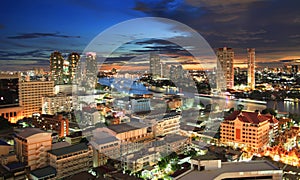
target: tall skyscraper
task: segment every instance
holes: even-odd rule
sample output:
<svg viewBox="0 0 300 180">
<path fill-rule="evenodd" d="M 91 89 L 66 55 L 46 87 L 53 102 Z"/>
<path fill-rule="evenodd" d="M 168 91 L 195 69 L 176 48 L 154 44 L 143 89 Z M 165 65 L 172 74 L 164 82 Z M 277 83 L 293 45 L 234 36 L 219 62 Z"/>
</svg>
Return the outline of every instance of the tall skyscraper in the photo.
<svg viewBox="0 0 300 180">
<path fill-rule="evenodd" d="M 85 79 L 87 82 L 86 86 L 86 90 L 88 90 L 89 91 L 94 89 L 97 81 L 98 68 L 97 64 L 97 60 L 96 53 L 94 52 L 90 52 L 86 53 L 85 70 Z"/>
<path fill-rule="evenodd" d="M 55 51 L 55 52 L 52 53 L 50 57 L 50 68 L 52 79 L 53 80 L 55 81 L 55 84 L 72 84 L 72 81 L 75 75 L 80 56 L 79 54 L 74 52 L 70 53 L 67 59 L 68 60 L 65 60 L 60 52 Z"/>
<path fill-rule="evenodd" d="M 234 52 L 232 48 L 222 47 L 224 48 L 218 48 L 217 51 L 217 56 L 218 60 L 217 67 L 217 88 L 219 88 L 224 89 L 221 87 L 225 87 L 225 86 L 222 84 L 226 82 L 226 86 L 228 88 L 230 89 L 233 88 L 234 84 L 234 67 L 233 69 L 234 61 Z M 224 77 L 225 79 L 227 81 L 224 81 Z"/>
<path fill-rule="evenodd" d="M 249 48 L 247 49 L 248 53 L 248 58 L 247 56 L 248 60 L 248 85 L 251 89 L 255 89 L 255 49 L 253 48 Z"/>
<path fill-rule="evenodd" d="M 98 71 L 96 57 L 96 53 L 94 52 L 88 52 L 87 54 L 86 52 L 86 57 L 85 68 L 86 74 L 95 75 L 93 74 L 97 75 Z"/>
<path fill-rule="evenodd" d="M 160 58 L 158 54 L 151 53 L 150 56 L 150 73 L 155 77 L 160 76 L 161 74 L 161 67 Z"/>
<path fill-rule="evenodd" d="M 73 52 L 69 54 L 68 59 L 69 65 L 68 72 L 69 70 L 68 74 L 69 72 L 69 83 L 73 83 L 72 82 L 75 76 L 77 69 L 78 63 L 79 65 L 80 55 L 78 53 L 74 52 Z"/>
<path fill-rule="evenodd" d="M 63 75 L 64 63 L 64 59 L 61 53 L 57 51 L 51 53 L 50 58 L 50 65 L 51 77 L 55 84 L 63 84 Z"/>
</svg>

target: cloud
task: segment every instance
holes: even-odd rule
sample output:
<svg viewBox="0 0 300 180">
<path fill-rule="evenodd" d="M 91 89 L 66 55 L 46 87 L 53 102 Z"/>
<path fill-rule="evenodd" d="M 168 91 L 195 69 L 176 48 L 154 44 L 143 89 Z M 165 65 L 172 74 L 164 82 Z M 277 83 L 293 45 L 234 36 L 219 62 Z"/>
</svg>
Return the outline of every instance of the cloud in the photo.
<svg viewBox="0 0 300 180">
<path fill-rule="evenodd" d="M 66 38 L 80 38 L 80 36 L 75 36 L 65 35 L 58 33 L 24 33 L 19 35 L 6 37 L 9 39 L 31 39 L 38 38 L 49 37 Z"/>
<path fill-rule="evenodd" d="M 4 29 L 6 27 L 2 24 L 0 24 L 0 29 Z"/>
<path fill-rule="evenodd" d="M 0 51 L 0 58 L 1 60 L 6 59 L 24 59 L 28 58 L 35 59 L 33 58 L 45 59 L 49 58 L 51 51 L 52 50 L 44 50 L 36 49 L 38 50 L 25 51 L 21 52 L 7 51 Z"/>
<path fill-rule="evenodd" d="M 256 2 L 269 1 L 267 0 L 228 0 L 224 1 L 216 0 L 186 0 L 187 4 L 198 7 L 207 9 L 217 14 L 230 14 L 234 13 L 247 11 L 249 6 Z"/>
</svg>

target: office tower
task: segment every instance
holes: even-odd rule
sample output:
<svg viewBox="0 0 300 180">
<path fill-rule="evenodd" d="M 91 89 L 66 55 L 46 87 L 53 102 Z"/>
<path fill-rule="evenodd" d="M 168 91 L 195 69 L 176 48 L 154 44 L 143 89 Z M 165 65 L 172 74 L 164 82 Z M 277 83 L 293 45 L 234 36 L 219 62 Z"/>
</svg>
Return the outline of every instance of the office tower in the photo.
<svg viewBox="0 0 300 180">
<path fill-rule="evenodd" d="M 49 95 L 53 95 L 54 81 L 21 81 L 19 84 L 19 98 L 20 106 L 22 106 L 23 110 L 23 116 L 26 117 L 31 117 L 33 113 L 41 113 L 42 107 L 42 97 L 48 96 Z"/>
<path fill-rule="evenodd" d="M 16 134 L 14 138 L 15 142 L 15 152 L 20 161 L 24 163 L 30 167 L 30 170 L 34 170 L 34 169 L 43 167 L 47 165 L 47 151 L 51 150 L 52 146 L 52 141 L 51 134 L 53 133 L 48 132 L 35 128 L 26 128 L 17 133 Z"/>
<path fill-rule="evenodd" d="M 76 73 L 77 73 L 77 68 L 79 63 L 80 57 L 81 56 L 77 53 L 75 52 L 71 52 L 73 53 L 70 53 L 68 57 L 69 67 L 69 81 L 70 85 L 72 83 Z"/>
<path fill-rule="evenodd" d="M 160 77 L 161 73 L 161 67 L 160 58 L 158 54 L 151 53 L 150 56 L 150 73 L 155 77 Z"/>
<path fill-rule="evenodd" d="M 230 89 L 233 88 L 234 84 L 234 71 L 233 67 L 234 63 L 234 52 L 232 48 L 222 47 L 224 48 L 218 48 L 217 51 L 218 64 L 217 65 L 217 88 L 220 89 L 220 88 L 223 89 L 223 87 L 226 87 Z M 222 84 L 226 82 L 226 85 Z"/>
<path fill-rule="evenodd" d="M 17 121 L 18 120 L 23 118 L 22 113 L 23 108 L 19 106 L 19 83 L 21 76 L 21 74 L 16 72 L 1 72 L 0 75 L 0 116 L 4 117 L 4 118 L 8 119 L 8 121 L 12 123 L 16 123 Z"/>
<path fill-rule="evenodd" d="M 253 48 L 249 48 L 247 49 L 248 53 L 248 58 L 247 56 L 248 60 L 248 85 L 252 90 L 255 89 L 255 49 Z"/>
</svg>

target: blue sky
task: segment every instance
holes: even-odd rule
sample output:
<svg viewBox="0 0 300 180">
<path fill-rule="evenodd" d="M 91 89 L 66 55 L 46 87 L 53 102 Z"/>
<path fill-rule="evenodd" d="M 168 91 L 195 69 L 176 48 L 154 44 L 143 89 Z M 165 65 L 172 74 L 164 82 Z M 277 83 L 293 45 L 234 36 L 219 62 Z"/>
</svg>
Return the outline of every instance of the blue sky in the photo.
<svg viewBox="0 0 300 180">
<path fill-rule="evenodd" d="M 73 51 L 82 52 L 92 39 L 106 29 L 121 22 L 135 18 L 146 17 L 162 17 L 178 21 L 191 27 L 203 36 L 213 48 L 227 46 L 235 49 L 237 62 L 243 62 L 246 58 L 246 47 L 256 48 L 257 60 L 262 65 L 276 63 L 283 59 L 291 59 L 300 57 L 300 10 L 300 1 L 294 0 L 281 1 L 277 0 L 229 0 L 225 1 L 219 0 L 137 0 L 111 0 L 107 1 L 91 0 L 66 0 L 62 1 L 56 0 L 2 0 L 0 10 L 0 64 L 1 70 L 21 70 L 39 66 L 48 67 L 50 53 L 56 50 L 66 54 Z M 167 30 L 162 26 L 157 29 Z M 180 27 L 175 30 L 180 32 Z"/>
</svg>

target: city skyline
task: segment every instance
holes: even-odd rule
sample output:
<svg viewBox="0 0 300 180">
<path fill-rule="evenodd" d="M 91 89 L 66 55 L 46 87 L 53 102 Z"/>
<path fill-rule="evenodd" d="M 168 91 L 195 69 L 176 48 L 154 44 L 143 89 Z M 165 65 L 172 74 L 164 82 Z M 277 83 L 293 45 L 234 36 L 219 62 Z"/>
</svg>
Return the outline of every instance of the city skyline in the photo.
<svg viewBox="0 0 300 180">
<path fill-rule="evenodd" d="M 49 58 L 51 53 L 56 50 L 66 54 L 73 52 L 82 53 L 86 46 L 99 34 L 105 30 L 119 23 L 136 18 L 149 17 L 162 17 L 180 22 L 196 30 L 210 45 L 214 49 L 225 46 L 233 48 L 235 52 L 235 65 L 247 64 L 247 48 L 256 48 L 256 63 L 261 66 L 280 64 L 282 60 L 299 59 L 300 34 L 296 31 L 300 28 L 300 14 L 297 10 L 299 1 L 287 1 L 253 0 L 241 1 L 233 0 L 224 2 L 215 0 L 211 1 L 202 0 L 198 1 L 189 0 L 185 1 L 146 1 L 140 0 L 136 1 L 113 1 L 105 2 L 90 1 L 86 2 L 76 1 L 38 1 L 24 2 L 4 1 L 1 7 L 2 19 L 0 23 L 1 43 L 0 62 L 2 70 L 25 70 L 35 67 L 49 68 Z M 155 22 L 157 31 L 152 32 L 159 34 L 167 34 L 170 39 L 180 36 L 185 36 L 187 32 L 177 27 L 170 27 L 162 22 Z M 152 47 L 147 47 L 151 42 L 147 41 L 139 47 L 139 51 L 149 52 L 157 49 Z M 171 45 L 156 41 L 154 45 L 159 46 L 164 45 L 163 50 L 174 50 Z M 127 52 L 136 53 L 136 46 L 128 46 L 123 53 Z M 121 62 L 122 57 L 116 57 Z"/>
</svg>

